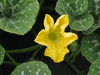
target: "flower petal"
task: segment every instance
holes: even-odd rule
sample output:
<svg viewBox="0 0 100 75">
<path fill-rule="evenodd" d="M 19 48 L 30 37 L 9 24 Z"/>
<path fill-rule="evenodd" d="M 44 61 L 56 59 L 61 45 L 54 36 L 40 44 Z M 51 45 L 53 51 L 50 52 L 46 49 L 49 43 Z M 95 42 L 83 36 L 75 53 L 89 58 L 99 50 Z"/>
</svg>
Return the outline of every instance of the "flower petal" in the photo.
<svg viewBox="0 0 100 75">
<path fill-rule="evenodd" d="M 38 34 L 35 40 L 34 41 L 42 45 L 46 45 L 45 46 L 49 45 L 50 42 L 48 40 L 48 31 L 45 31 L 43 28 Z"/>
<path fill-rule="evenodd" d="M 69 32 L 65 33 L 64 31 L 63 36 L 60 37 L 59 44 L 63 46 L 64 47 L 65 47 L 72 43 L 73 42 L 78 39 L 78 36 L 74 33 Z"/>
<path fill-rule="evenodd" d="M 68 15 L 63 15 L 59 17 L 56 22 L 55 25 L 60 32 L 61 30 L 61 33 L 65 31 L 65 29 L 68 25 L 69 24 L 69 20 Z"/>
<path fill-rule="evenodd" d="M 58 49 L 55 45 L 54 47 L 48 48 L 46 48 L 44 55 L 47 56 L 49 56 L 53 61 L 54 59 L 54 62 L 58 63 L 64 60 L 64 55 L 65 57 L 66 53 L 69 53 L 69 49 L 68 51 L 67 47 L 61 47 L 60 45 Z"/>
<path fill-rule="evenodd" d="M 45 16 L 44 23 L 45 30 L 47 30 L 47 31 L 54 26 L 54 21 L 52 17 L 50 15 L 46 14 Z"/>
</svg>

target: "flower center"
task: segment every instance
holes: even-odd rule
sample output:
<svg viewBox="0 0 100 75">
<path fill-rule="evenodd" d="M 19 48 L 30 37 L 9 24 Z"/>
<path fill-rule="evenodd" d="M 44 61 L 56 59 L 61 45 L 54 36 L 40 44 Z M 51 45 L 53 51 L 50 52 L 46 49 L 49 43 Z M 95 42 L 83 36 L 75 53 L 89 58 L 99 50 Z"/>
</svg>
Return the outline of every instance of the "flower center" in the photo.
<svg viewBox="0 0 100 75">
<path fill-rule="evenodd" d="M 53 41 L 57 39 L 57 35 L 55 31 L 51 31 L 48 35 L 49 39 Z"/>
</svg>

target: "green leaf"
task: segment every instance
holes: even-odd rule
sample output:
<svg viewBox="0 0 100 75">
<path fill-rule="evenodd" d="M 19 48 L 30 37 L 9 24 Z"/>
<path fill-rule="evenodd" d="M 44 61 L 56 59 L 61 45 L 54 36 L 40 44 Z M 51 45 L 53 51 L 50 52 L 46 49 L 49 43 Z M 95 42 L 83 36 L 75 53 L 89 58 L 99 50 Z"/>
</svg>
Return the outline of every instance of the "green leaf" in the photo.
<svg viewBox="0 0 100 75">
<path fill-rule="evenodd" d="M 0 66 L 3 62 L 3 61 L 5 54 L 5 50 L 0 44 Z"/>
<path fill-rule="evenodd" d="M 99 18 L 95 18 L 94 20 L 95 22 L 94 23 L 88 30 L 82 31 L 83 34 L 88 35 L 92 33 L 94 31 L 100 27 L 100 16 Z"/>
<path fill-rule="evenodd" d="M 68 14 L 69 20 L 69 25 L 71 29 L 78 31 L 83 31 L 89 29 L 92 25 L 94 21 L 94 20 L 93 16 L 85 12 L 88 6 L 88 0 L 58 0 L 57 4 L 56 5 L 56 9 L 55 7 L 56 12 L 60 14 L 61 15 Z"/>
<path fill-rule="evenodd" d="M 100 22 L 98 23 L 94 23 L 88 30 L 84 31 L 82 31 L 83 34 L 88 35 L 90 34 L 94 31 L 100 27 Z"/>
<path fill-rule="evenodd" d="M 75 15 L 73 16 L 79 15 L 85 12 L 88 6 L 88 0 L 58 0 L 58 2 L 57 2 L 55 10 L 61 15 L 66 14 L 71 15 Z"/>
<path fill-rule="evenodd" d="M 39 2 L 38 4 L 37 0 L 7 0 L 6 7 L 7 5 L 7 14 L 6 14 L 2 17 L 0 19 L 0 28 L 5 31 L 12 33 L 18 34 L 19 35 L 23 35 L 29 31 L 32 27 L 35 22 L 37 14 L 38 14 L 39 8 Z"/>
<path fill-rule="evenodd" d="M 86 30 L 90 28 L 94 22 L 94 20 L 93 16 L 85 12 L 84 14 L 74 17 L 73 16 L 69 16 L 69 24 L 70 28 L 74 30 L 81 31 Z"/>
<path fill-rule="evenodd" d="M 88 6 L 88 10 L 87 10 L 89 13 L 93 11 L 95 11 L 95 12 L 99 17 L 100 15 L 100 0 L 88 0 L 88 4 L 89 2 Z"/>
<path fill-rule="evenodd" d="M 100 36 L 96 34 L 91 34 L 93 35 L 89 35 L 82 38 L 81 43 L 81 49 L 80 49 L 83 56 L 85 56 L 86 59 L 91 63 L 92 63 L 97 60 L 100 60 Z"/>
<path fill-rule="evenodd" d="M 12 75 L 51 75 L 51 71 L 49 69 L 47 65 L 40 61 L 29 61 L 31 62 L 26 62 L 22 64 L 17 66 L 15 69 L 11 74 Z"/>
<path fill-rule="evenodd" d="M 94 61 L 91 66 L 90 65 L 89 71 L 87 75 L 100 75 L 100 61 Z"/>
</svg>

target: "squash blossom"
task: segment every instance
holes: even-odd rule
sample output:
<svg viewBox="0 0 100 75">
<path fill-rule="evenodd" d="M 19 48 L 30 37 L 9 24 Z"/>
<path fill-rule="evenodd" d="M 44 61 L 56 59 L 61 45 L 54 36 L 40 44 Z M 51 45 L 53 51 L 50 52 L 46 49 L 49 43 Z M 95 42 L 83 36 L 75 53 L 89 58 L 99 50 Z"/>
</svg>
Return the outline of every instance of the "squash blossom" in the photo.
<svg viewBox="0 0 100 75">
<path fill-rule="evenodd" d="M 64 55 L 65 57 L 66 53 L 69 53 L 69 49 L 66 47 L 74 41 L 78 39 L 78 36 L 76 34 L 69 32 L 65 33 L 67 32 L 64 32 L 66 27 L 68 26 L 69 22 L 68 15 L 63 15 L 58 18 L 55 24 L 54 25 L 54 21 L 53 19 L 50 15 L 46 14 L 45 17 L 44 21 L 44 25 L 45 29 L 42 29 L 38 34 L 35 40 L 34 41 L 42 45 L 48 46 L 47 47 L 45 50 L 44 54 L 45 56 L 49 56 L 53 61 L 54 59 L 54 62 L 58 63 L 64 60 Z"/>
</svg>

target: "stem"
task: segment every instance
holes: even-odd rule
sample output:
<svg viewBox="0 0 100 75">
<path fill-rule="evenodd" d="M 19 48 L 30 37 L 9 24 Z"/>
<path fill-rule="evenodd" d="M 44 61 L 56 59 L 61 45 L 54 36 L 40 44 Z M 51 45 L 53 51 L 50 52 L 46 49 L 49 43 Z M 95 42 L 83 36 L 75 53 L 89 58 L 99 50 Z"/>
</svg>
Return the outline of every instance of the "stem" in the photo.
<svg viewBox="0 0 100 75">
<path fill-rule="evenodd" d="M 80 53 L 80 51 L 81 53 L 80 48 L 73 57 L 74 58 L 70 61 L 73 62 L 74 62 L 76 58 Z"/>
<path fill-rule="evenodd" d="M 77 66 L 75 66 L 71 63 L 67 57 L 65 57 L 65 62 L 75 71 L 78 75 L 82 75 L 80 71 L 75 67 Z"/>
<path fill-rule="evenodd" d="M 75 51 L 71 53 L 70 58 L 70 59 L 74 57 L 75 57 L 75 56 L 79 50 L 80 45 L 78 45 L 78 49 Z M 76 42 L 77 42 L 77 41 L 76 40 Z"/>
<path fill-rule="evenodd" d="M 55 10 L 55 8 L 53 7 L 48 7 L 50 6 L 44 8 L 47 9 Z"/>
<path fill-rule="evenodd" d="M 77 36 L 78 35 L 78 31 L 76 31 Z"/>
<path fill-rule="evenodd" d="M 40 45 L 37 45 L 27 48 L 15 50 L 9 50 L 6 52 L 11 53 L 20 53 L 32 51 L 37 49 Z"/>
<path fill-rule="evenodd" d="M 2 62 L 5 64 L 9 64 L 17 66 L 12 62 L 6 61 L 5 61 Z M 22 63 L 17 63 L 18 65 Z"/>
<path fill-rule="evenodd" d="M 29 60 L 34 60 L 35 57 L 40 50 L 40 49 L 44 47 L 42 46 L 40 46 L 40 48 L 36 50 L 32 56 Z"/>
<path fill-rule="evenodd" d="M 72 52 L 69 58 L 71 59 L 75 54 L 75 50 L 74 52 Z"/>
<path fill-rule="evenodd" d="M 42 7 L 44 0 L 41 0 L 40 3 L 40 9 Z"/>
<path fill-rule="evenodd" d="M 31 29 L 31 33 L 36 37 L 37 34 L 35 33 L 33 29 Z"/>
<path fill-rule="evenodd" d="M 18 64 L 9 54 L 6 50 L 5 53 L 7 56 L 13 63 L 14 64 L 17 66 Z"/>
</svg>

